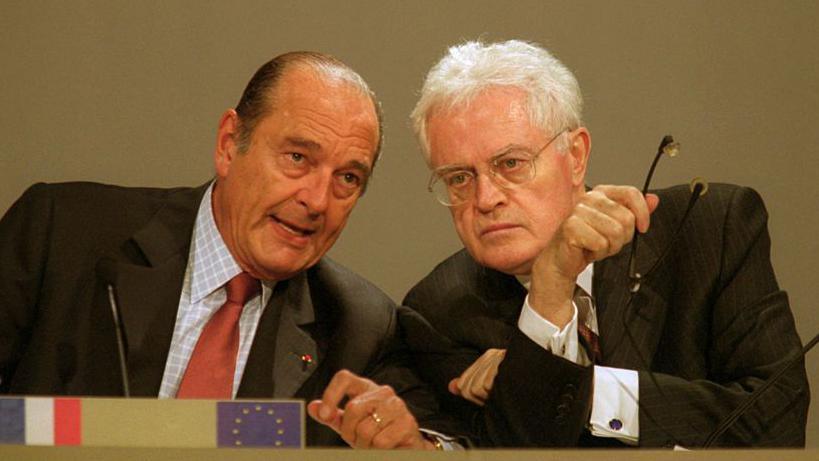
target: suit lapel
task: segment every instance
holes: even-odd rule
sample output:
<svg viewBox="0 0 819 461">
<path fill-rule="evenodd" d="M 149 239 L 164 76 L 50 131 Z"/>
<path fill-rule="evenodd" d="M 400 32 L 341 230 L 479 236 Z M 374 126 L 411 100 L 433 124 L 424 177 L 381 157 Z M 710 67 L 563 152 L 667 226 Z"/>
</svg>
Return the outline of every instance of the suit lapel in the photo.
<svg viewBox="0 0 819 461">
<path fill-rule="evenodd" d="M 291 398 L 318 367 L 320 358 L 317 344 L 304 327 L 312 324 L 315 319 L 314 307 L 310 294 L 307 273 L 304 272 L 287 281 L 283 289 L 275 291 L 267 308 L 281 308 L 281 314 L 276 339 L 275 354 L 273 365 L 274 398 Z"/>
<path fill-rule="evenodd" d="M 144 267 L 136 265 L 122 264 L 117 265 L 117 277 L 114 282 L 117 301 L 120 312 L 127 345 L 127 358 L 131 391 L 135 395 L 157 395 L 163 374 L 175 323 L 186 259 L 180 256 L 169 259 L 166 263 L 156 267 Z"/>
<path fill-rule="evenodd" d="M 644 278 L 639 291 L 633 295 L 629 292 L 628 261 L 631 249 L 630 245 L 623 248 L 620 253 L 595 264 L 593 287 L 598 306 L 598 318 L 600 322 L 600 338 L 604 364 L 610 366 L 632 369 L 643 369 L 650 365 L 663 329 L 669 301 L 662 294 L 663 290 L 659 289 L 664 282 L 661 267 Z M 644 275 L 658 259 L 657 242 L 661 240 L 650 233 L 641 236 L 637 257 L 637 271 Z"/>
<path fill-rule="evenodd" d="M 196 212 L 205 186 L 198 188 L 172 192 L 166 203 L 144 227 L 135 233 L 118 254 L 103 259 L 98 266 L 98 274 L 106 283 L 113 285 L 125 335 L 131 391 L 133 395 L 157 395 L 164 370 L 175 322 Z"/>
</svg>

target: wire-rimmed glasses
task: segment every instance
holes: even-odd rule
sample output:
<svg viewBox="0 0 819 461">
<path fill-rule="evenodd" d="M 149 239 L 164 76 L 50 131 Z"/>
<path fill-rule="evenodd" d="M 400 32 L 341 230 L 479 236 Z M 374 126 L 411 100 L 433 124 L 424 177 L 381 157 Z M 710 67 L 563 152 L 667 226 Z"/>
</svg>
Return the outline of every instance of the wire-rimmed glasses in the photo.
<svg viewBox="0 0 819 461">
<path fill-rule="evenodd" d="M 500 188 L 510 189 L 528 182 L 535 178 L 537 174 L 536 163 L 538 157 L 561 135 L 569 130 L 563 128 L 542 147 L 534 152 L 522 146 L 511 146 L 490 158 L 487 164 L 490 179 Z M 459 206 L 472 200 L 475 196 L 478 173 L 477 169 L 471 166 L 461 165 L 444 165 L 433 170 L 428 185 L 428 190 L 432 192 L 438 202 L 449 207 Z"/>
</svg>

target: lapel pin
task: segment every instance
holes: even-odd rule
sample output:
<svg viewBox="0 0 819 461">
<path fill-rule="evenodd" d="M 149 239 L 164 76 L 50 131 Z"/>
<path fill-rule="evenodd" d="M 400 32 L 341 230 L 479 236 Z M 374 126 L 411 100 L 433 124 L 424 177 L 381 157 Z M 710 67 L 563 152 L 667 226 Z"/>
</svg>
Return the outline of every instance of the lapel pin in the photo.
<svg viewBox="0 0 819 461">
<path fill-rule="evenodd" d="M 299 357 L 302 363 L 302 371 L 306 371 L 308 367 L 312 364 L 313 360 L 313 359 L 312 355 L 308 354 L 301 354 Z"/>
</svg>

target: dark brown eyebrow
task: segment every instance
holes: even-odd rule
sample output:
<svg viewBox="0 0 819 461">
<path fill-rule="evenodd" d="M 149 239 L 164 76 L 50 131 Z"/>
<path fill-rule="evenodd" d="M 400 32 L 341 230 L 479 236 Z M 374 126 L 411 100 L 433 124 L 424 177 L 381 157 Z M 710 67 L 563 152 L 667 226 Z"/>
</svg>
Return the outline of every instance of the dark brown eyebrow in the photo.
<svg viewBox="0 0 819 461">
<path fill-rule="evenodd" d="M 286 143 L 313 151 L 320 150 L 322 146 L 317 142 L 309 139 L 298 137 L 288 137 L 284 139 Z"/>
<path fill-rule="evenodd" d="M 296 147 L 300 147 L 312 151 L 321 151 L 321 144 L 315 141 L 306 138 L 298 137 L 285 137 L 285 143 Z M 351 168 L 359 171 L 364 177 L 365 183 L 371 175 L 371 167 L 365 163 L 355 160 L 351 160 L 344 165 L 341 169 Z"/>
<path fill-rule="evenodd" d="M 361 172 L 365 176 L 365 180 L 369 178 L 371 173 L 370 167 L 366 164 L 362 162 L 355 160 L 350 160 L 342 169 L 348 168 L 352 168 L 357 170 Z"/>
</svg>

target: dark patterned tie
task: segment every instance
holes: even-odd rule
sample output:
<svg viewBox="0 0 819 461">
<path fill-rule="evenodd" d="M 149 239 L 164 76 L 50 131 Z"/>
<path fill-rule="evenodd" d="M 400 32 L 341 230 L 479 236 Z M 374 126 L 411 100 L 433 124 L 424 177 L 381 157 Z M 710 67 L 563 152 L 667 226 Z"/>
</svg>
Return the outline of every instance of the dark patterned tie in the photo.
<svg viewBox="0 0 819 461">
<path fill-rule="evenodd" d="M 243 271 L 226 284 L 227 300 L 205 325 L 194 349 L 177 393 L 177 398 L 198 398 L 231 399 L 232 391 L 236 360 L 239 347 L 239 321 L 244 304 L 260 291 L 259 281 Z"/>
<path fill-rule="evenodd" d="M 589 358 L 594 364 L 598 364 L 602 363 L 602 353 L 600 348 L 598 335 L 587 326 L 584 322 L 580 321 L 580 315 L 578 315 L 578 339 L 585 349 Z M 593 298 L 578 285 L 575 289 L 573 300 L 579 309 L 584 309 L 588 314 L 593 308 Z"/>
</svg>

